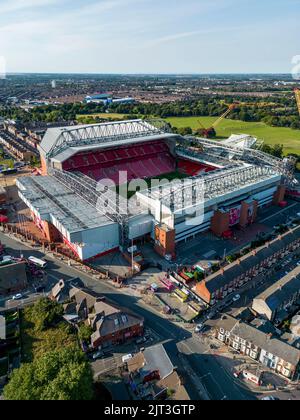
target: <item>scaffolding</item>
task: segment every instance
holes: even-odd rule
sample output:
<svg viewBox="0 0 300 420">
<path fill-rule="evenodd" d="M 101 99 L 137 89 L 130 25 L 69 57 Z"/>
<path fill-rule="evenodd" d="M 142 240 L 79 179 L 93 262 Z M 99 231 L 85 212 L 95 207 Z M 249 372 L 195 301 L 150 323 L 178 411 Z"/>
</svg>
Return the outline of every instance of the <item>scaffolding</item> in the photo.
<svg viewBox="0 0 300 420">
<path fill-rule="evenodd" d="M 233 146 L 223 144 L 217 141 L 200 138 L 191 137 L 186 137 L 181 141 L 186 145 L 190 145 L 193 143 L 197 143 L 201 148 L 201 152 L 199 149 L 199 157 L 203 152 L 216 157 L 220 156 L 224 158 L 227 156 L 229 160 L 237 160 L 243 162 L 260 166 L 268 166 L 272 168 L 283 176 L 286 185 L 294 185 L 295 183 L 294 173 L 295 169 L 295 159 L 291 157 L 283 159 L 275 157 L 256 149 L 246 148 L 241 149 Z"/>
<path fill-rule="evenodd" d="M 47 159 L 53 158 L 70 147 L 76 147 L 98 145 L 107 143 L 141 138 L 160 135 L 172 134 L 170 126 L 164 121 L 160 119 L 149 119 L 145 120 L 131 120 L 127 121 L 97 124 L 71 128 L 70 127 L 63 129 L 46 156 Z"/>
<path fill-rule="evenodd" d="M 234 168 L 221 169 L 209 174 L 208 173 L 195 177 L 179 181 L 178 184 L 158 189 L 158 193 L 156 198 L 160 200 L 162 204 L 167 206 L 174 212 L 192 206 L 198 205 L 205 201 L 224 195 L 242 188 L 280 175 L 273 168 L 266 166 L 255 166 L 251 165 L 242 167 Z"/>
</svg>

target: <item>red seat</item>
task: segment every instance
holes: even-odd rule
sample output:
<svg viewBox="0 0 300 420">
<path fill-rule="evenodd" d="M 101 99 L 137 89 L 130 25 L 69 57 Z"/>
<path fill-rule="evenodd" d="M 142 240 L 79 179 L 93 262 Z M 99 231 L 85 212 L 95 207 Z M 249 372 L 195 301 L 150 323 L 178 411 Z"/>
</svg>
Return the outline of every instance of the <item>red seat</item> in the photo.
<svg viewBox="0 0 300 420">
<path fill-rule="evenodd" d="M 120 178 L 120 172 L 126 172 L 128 181 L 139 178 L 152 178 L 166 173 L 175 171 L 175 160 L 171 155 L 167 144 L 162 141 L 156 141 L 148 143 L 131 145 L 114 150 L 113 149 L 101 151 L 91 151 L 87 153 L 80 153 L 74 156 L 63 163 L 63 169 L 69 171 L 78 171 L 98 181 L 105 178 L 112 179 L 116 184 L 126 182 L 126 177 Z M 183 163 L 183 160 L 180 164 L 181 171 L 188 171 L 192 172 L 188 162 Z"/>
<path fill-rule="evenodd" d="M 178 167 L 181 172 L 185 173 L 190 176 L 193 176 L 198 175 L 201 171 L 208 172 L 215 170 L 215 168 L 209 165 L 203 164 L 196 162 L 183 159 L 181 159 L 178 164 Z"/>
</svg>

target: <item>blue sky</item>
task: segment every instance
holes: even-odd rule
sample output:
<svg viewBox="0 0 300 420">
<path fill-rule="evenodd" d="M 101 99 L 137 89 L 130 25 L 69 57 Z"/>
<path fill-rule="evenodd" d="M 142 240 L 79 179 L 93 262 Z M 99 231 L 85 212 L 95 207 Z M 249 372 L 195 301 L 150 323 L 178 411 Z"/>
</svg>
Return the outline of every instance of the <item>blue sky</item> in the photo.
<svg viewBox="0 0 300 420">
<path fill-rule="evenodd" d="M 293 56 L 300 54 L 299 30 L 300 0 L 126 0 L 0 0 L 0 56 L 5 56 L 8 72 L 141 73 L 197 73 L 290 72 L 292 67 L 291 61 Z"/>
</svg>

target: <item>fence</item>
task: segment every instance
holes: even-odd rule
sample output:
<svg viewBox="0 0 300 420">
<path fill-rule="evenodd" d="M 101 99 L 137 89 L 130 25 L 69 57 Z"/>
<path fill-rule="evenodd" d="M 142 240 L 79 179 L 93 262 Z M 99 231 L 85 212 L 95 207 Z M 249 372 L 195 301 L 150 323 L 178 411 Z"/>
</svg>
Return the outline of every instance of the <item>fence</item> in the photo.
<svg viewBox="0 0 300 420">
<path fill-rule="evenodd" d="M 61 244 L 51 243 L 45 239 L 42 239 L 14 225 L 10 224 L 2 224 L 4 231 L 4 233 L 8 233 L 20 236 L 25 239 L 26 242 L 32 242 L 32 245 L 42 247 L 44 251 L 48 251 L 61 256 L 65 257 L 79 264 L 80 264 L 81 268 L 84 268 L 92 274 L 96 274 L 105 279 L 111 278 L 113 280 L 117 277 L 113 275 L 109 271 L 104 269 L 100 267 L 95 267 L 89 263 L 83 264 L 81 260 L 76 257 L 74 253 L 70 249 L 63 248 Z"/>
</svg>

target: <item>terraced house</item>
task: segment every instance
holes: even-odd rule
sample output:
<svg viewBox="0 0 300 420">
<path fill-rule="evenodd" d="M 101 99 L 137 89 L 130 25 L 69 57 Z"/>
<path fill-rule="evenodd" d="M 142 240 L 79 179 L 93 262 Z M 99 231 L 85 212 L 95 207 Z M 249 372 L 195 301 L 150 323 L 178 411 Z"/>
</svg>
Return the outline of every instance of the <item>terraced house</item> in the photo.
<svg viewBox="0 0 300 420">
<path fill-rule="evenodd" d="M 274 284 L 265 291 L 259 295 L 253 300 L 252 309 L 259 315 L 271 321 L 275 321 L 277 325 L 286 319 L 299 308 L 300 304 L 300 267 L 298 267 Z"/>
<path fill-rule="evenodd" d="M 197 284 L 196 293 L 207 303 L 213 305 L 218 301 L 223 299 L 234 291 L 238 289 L 248 282 L 259 276 L 263 276 L 266 272 L 272 270 L 278 262 L 299 249 L 300 241 L 300 225 L 294 229 L 280 236 L 276 239 L 242 257 L 233 263 L 208 277 L 204 280 Z"/>
<path fill-rule="evenodd" d="M 258 362 L 273 371 L 291 380 L 296 378 L 298 371 L 300 359 L 300 350 L 295 348 L 273 336 L 265 333 L 252 326 L 227 315 L 217 324 L 215 331 L 215 337 L 226 345 Z"/>
</svg>

